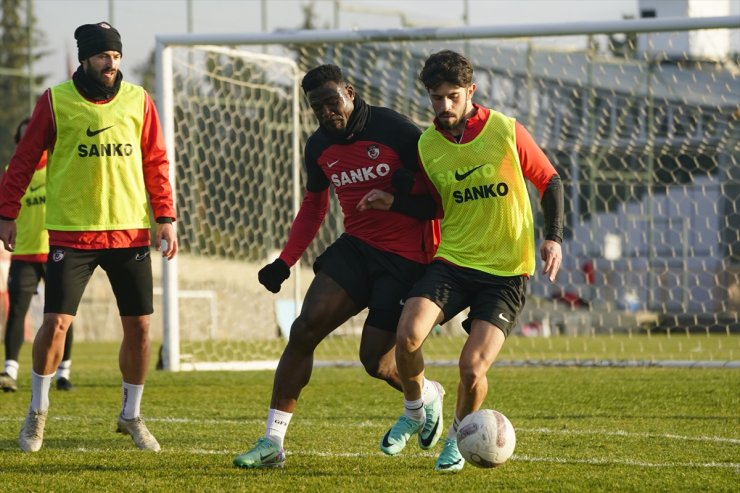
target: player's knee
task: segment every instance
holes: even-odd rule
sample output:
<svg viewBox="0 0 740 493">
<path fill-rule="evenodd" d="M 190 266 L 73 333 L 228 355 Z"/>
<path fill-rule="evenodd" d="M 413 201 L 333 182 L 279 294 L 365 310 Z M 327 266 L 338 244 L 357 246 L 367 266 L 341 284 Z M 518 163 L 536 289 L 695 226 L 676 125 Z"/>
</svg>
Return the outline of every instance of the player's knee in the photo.
<svg viewBox="0 0 740 493">
<path fill-rule="evenodd" d="M 416 352 L 420 348 L 424 341 L 424 340 L 417 337 L 412 333 L 408 331 L 403 330 L 403 332 L 399 326 L 396 342 L 397 348 L 396 350 L 403 353 L 412 353 Z"/>
<path fill-rule="evenodd" d="M 58 333 L 65 334 L 70 324 L 67 322 L 63 316 L 56 314 L 45 314 L 41 327 L 39 330 L 44 332 L 53 334 Z"/>
<path fill-rule="evenodd" d="M 395 374 L 395 358 L 384 358 L 374 354 L 361 352 L 360 356 L 360 360 L 367 374 L 372 377 L 383 380 L 387 380 Z"/>
<path fill-rule="evenodd" d="M 381 378 L 379 365 L 377 359 L 365 358 L 361 357 L 361 362 L 365 370 L 368 375 L 374 378 Z"/>
<path fill-rule="evenodd" d="M 122 316 L 121 319 L 124 330 L 131 333 L 147 334 L 149 330 L 150 325 L 148 316 Z"/>
<path fill-rule="evenodd" d="M 294 348 L 308 349 L 313 350 L 319 344 L 323 337 L 320 336 L 321 331 L 316 328 L 315 324 L 310 323 L 308 319 L 300 315 L 293 323 L 291 327 L 289 339 L 289 344 Z"/>
<path fill-rule="evenodd" d="M 124 336 L 124 344 L 128 347 L 138 347 L 146 349 L 149 345 L 149 317 L 143 316 L 122 316 L 121 318 Z"/>
<path fill-rule="evenodd" d="M 460 381 L 466 392 L 470 392 L 481 384 L 481 382 L 485 381 L 487 373 L 486 369 L 481 365 L 472 364 L 467 362 L 461 361 L 459 365 Z"/>
</svg>

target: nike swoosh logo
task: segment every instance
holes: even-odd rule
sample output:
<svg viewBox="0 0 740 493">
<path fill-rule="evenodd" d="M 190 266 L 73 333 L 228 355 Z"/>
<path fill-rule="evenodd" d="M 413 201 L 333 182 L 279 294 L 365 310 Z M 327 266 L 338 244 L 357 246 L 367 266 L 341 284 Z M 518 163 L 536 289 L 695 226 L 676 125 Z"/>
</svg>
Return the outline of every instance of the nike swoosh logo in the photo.
<svg viewBox="0 0 740 493">
<path fill-rule="evenodd" d="M 390 447 L 391 445 L 388 440 L 389 435 L 391 430 L 387 430 L 389 431 L 384 435 L 382 442 L 382 446 L 386 448 Z"/>
<path fill-rule="evenodd" d="M 438 418 L 435 423 L 427 439 L 423 439 L 420 435 L 420 441 L 424 447 L 428 447 L 430 446 L 433 439 L 436 434 L 437 429 L 439 426 L 439 418 Z"/>
<path fill-rule="evenodd" d="M 35 192 L 35 191 L 40 189 L 44 187 L 45 185 L 43 184 L 36 187 L 30 187 L 30 192 Z"/>
<path fill-rule="evenodd" d="M 432 159 L 431 162 L 433 164 L 435 164 L 447 155 L 445 154 L 442 155 Z"/>
<path fill-rule="evenodd" d="M 97 135 L 106 130 L 110 129 L 113 125 L 97 130 L 91 130 L 89 126 L 87 130 L 86 129 L 86 134 L 88 137 L 92 137 Z"/>
<path fill-rule="evenodd" d="M 452 467 L 460 463 L 462 459 L 458 459 L 458 460 L 452 463 L 448 464 L 441 464 L 439 465 L 440 469 L 447 469 Z"/>
<path fill-rule="evenodd" d="M 327 167 L 331 168 L 332 167 L 338 163 L 339 163 L 340 160 L 337 160 L 330 163 L 327 163 Z"/>
<path fill-rule="evenodd" d="M 149 251 L 147 251 L 143 253 L 137 253 L 135 257 L 136 262 L 137 261 L 141 261 L 145 259 L 149 254 Z"/>
<path fill-rule="evenodd" d="M 484 166 L 485 165 L 480 165 L 474 168 L 473 168 L 462 174 L 457 171 L 455 173 L 455 177 L 457 181 L 462 181 L 474 172 L 480 168 Z"/>
<path fill-rule="evenodd" d="M 500 313 L 498 317 L 502 320 L 508 323 L 510 323 L 510 320 L 509 320 L 505 317 L 503 313 Z"/>
</svg>

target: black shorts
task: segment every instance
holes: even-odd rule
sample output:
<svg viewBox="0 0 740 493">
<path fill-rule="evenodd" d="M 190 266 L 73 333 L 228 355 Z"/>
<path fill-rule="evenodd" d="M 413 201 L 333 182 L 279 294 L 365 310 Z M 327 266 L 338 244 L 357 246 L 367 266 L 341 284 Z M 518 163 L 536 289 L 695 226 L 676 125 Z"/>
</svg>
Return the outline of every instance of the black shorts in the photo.
<svg viewBox="0 0 740 493">
<path fill-rule="evenodd" d="M 431 300 L 441 308 L 444 314 L 444 322 L 448 321 L 464 309 L 470 307 L 468 318 L 463 324 L 465 331 L 470 332 L 470 321 L 477 319 L 489 322 L 499 328 L 508 336 L 524 306 L 527 281 L 527 276 L 502 277 L 471 269 L 458 267 L 446 262 L 437 260 L 430 264 L 424 276 L 409 292 L 409 297 L 422 297 Z"/>
<path fill-rule="evenodd" d="M 75 315 L 85 288 L 95 270 L 99 265 L 107 273 L 121 316 L 140 316 L 153 314 L 153 284 L 150 251 L 149 247 L 94 250 L 86 250 L 52 246 L 48 257 L 46 279 L 44 312 Z"/>
<path fill-rule="evenodd" d="M 22 294 L 36 294 L 40 280 L 45 278 L 46 272 L 46 264 L 39 262 L 30 262 L 11 259 L 11 263 L 8 278 L 8 291 L 10 295 L 16 297 Z"/>
<path fill-rule="evenodd" d="M 320 271 L 333 279 L 345 290 L 357 306 L 357 312 L 367 307 L 369 311 L 366 324 L 382 330 L 395 332 L 408 291 L 424 272 L 426 265 L 409 260 L 396 254 L 380 251 L 349 235 L 343 234 L 316 259 L 313 269 L 316 274 Z"/>
</svg>

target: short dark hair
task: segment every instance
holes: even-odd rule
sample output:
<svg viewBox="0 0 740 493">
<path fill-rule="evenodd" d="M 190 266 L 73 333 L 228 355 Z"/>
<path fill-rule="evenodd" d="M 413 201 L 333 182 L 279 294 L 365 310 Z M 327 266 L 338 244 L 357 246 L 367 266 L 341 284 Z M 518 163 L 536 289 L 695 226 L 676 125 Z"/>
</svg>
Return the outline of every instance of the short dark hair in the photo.
<svg viewBox="0 0 740 493">
<path fill-rule="evenodd" d="M 327 82 L 334 82 L 338 84 L 345 84 L 346 82 L 341 70 L 338 66 L 331 64 L 325 64 L 316 67 L 308 71 L 303 78 L 301 85 L 304 93 L 314 90 Z"/>
<path fill-rule="evenodd" d="M 21 131 L 23 127 L 23 126 L 28 124 L 30 120 L 30 118 L 24 118 L 18 125 L 16 129 L 14 139 L 15 139 L 15 143 L 18 144 L 23 136 Z"/>
<path fill-rule="evenodd" d="M 444 82 L 449 83 L 461 87 L 467 87 L 472 83 L 473 73 L 473 67 L 469 60 L 459 53 L 449 50 L 444 50 L 433 54 L 428 57 L 420 73 L 419 78 L 427 89 L 434 89 Z"/>
</svg>

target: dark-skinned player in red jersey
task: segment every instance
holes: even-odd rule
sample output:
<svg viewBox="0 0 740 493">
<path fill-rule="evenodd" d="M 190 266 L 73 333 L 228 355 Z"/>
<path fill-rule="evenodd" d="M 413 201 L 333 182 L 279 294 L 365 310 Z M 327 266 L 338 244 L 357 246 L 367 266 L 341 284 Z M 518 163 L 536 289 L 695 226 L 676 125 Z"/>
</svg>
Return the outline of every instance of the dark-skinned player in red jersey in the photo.
<svg viewBox="0 0 740 493">
<path fill-rule="evenodd" d="M 285 464 L 284 438 L 302 389 L 311 379 L 314 350 L 323 339 L 352 316 L 368 307 L 360 344 L 360 359 L 369 376 L 383 380 L 400 392 L 401 387 L 395 364 L 396 326 L 408 291 L 434 256 L 438 239 L 438 225 L 434 220 L 434 199 L 426 189 L 424 180 L 414 180 L 414 173 L 418 172 L 417 145 L 421 131 L 409 120 L 391 109 L 367 105 L 344 78 L 340 68 L 334 65 L 322 65 L 309 71 L 302 80 L 302 86 L 320 126 L 307 141 L 304 152 L 307 177 L 305 196 L 291 228 L 287 243 L 278 259 L 259 271 L 259 281 L 271 292 L 277 293 L 294 265 L 314 238 L 328 210 L 329 189 L 332 185 L 343 211 L 345 232 L 316 259 L 313 267 L 315 276 L 305 296 L 300 314 L 291 326 L 289 340 L 276 370 L 265 435 L 257 440 L 252 449 L 234 458 L 233 463 L 242 468 L 280 467 Z M 444 391 L 438 383 L 426 380 L 424 384 L 426 426 L 419 433 L 420 447 L 427 449 L 435 446 L 442 433 L 442 399 Z M 357 209 L 358 204 L 373 189 L 384 190 L 395 197 L 390 212 Z"/>
</svg>

